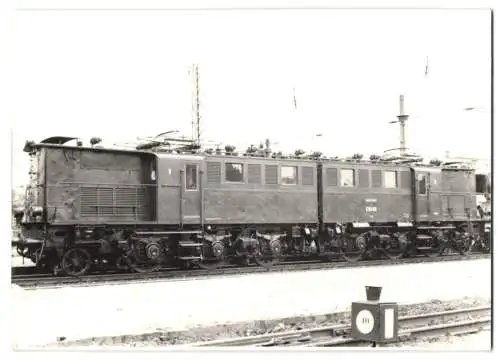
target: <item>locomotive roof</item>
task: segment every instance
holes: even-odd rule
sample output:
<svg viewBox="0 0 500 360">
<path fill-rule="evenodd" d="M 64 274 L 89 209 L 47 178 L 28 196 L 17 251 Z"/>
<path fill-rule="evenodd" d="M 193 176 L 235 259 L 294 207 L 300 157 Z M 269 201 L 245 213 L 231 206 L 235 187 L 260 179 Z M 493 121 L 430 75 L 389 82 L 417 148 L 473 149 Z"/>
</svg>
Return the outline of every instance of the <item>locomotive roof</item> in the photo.
<svg viewBox="0 0 500 360">
<path fill-rule="evenodd" d="M 44 141 L 39 143 L 27 143 L 24 148 L 24 152 L 29 152 L 31 149 L 48 148 L 73 149 L 86 150 L 94 152 L 112 152 L 119 153 L 140 154 L 144 154 L 155 155 L 154 153 L 146 151 L 141 151 L 133 149 L 108 148 L 104 147 L 98 147 L 80 146 L 63 144 L 52 142 L 45 143 Z M 69 140 L 73 140 L 73 138 Z"/>
<path fill-rule="evenodd" d="M 461 167 L 437 166 L 428 164 L 416 163 L 402 163 L 380 160 L 374 161 L 366 159 L 356 160 L 357 159 L 322 158 L 290 156 L 264 156 L 245 154 L 227 154 L 223 151 L 221 154 L 207 153 L 180 153 L 157 152 L 118 148 L 79 146 L 65 144 L 70 141 L 78 138 L 70 137 L 55 136 L 46 139 L 39 143 L 31 142 L 26 142 L 24 151 L 29 152 L 34 149 L 45 148 L 75 149 L 99 152 L 148 155 L 157 157 L 159 159 L 167 159 L 180 158 L 200 161 L 206 159 L 232 159 L 240 161 L 253 160 L 288 162 L 315 163 L 320 162 L 324 164 L 328 164 L 340 166 L 363 166 L 393 168 L 412 168 L 421 169 L 427 171 L 439 171 L 443 170 L 458 171 L 474 171 L 473 167 Z"/>
</svg>

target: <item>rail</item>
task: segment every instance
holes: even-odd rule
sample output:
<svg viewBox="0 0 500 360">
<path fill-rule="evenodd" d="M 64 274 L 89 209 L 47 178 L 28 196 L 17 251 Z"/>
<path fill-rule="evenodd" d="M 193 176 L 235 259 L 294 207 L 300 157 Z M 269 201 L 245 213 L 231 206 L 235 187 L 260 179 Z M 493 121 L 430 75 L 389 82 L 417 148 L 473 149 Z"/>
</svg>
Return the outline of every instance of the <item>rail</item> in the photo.
<svg viewBox="0 0 500 360">
<path fill-rule="evenodd" d="M 212 270 L 199 269 L 183 270 L 176 268 L 164 268 L 157 272 L 143 274 L 139 273 L 115 273 L 110 270 L 81 277 L 55 277 L 50 273 L 42 274 L 38 273 L 28 274 L 25 266 L 18 269 L 19 275 L 13 268 L 12 283 L 29 290 L 40 288 L 55 288 L 67 286 L 93 286 L 134 282 L 145 282 L 192 279 L 201 278 L 210 278 L 222 276 L 234 276 L 258 273 L 325 270 L 382 266 L 393 266 L 409 264 L 474 260 L 491 258 L 490 254 L 457 255 L 453 254 L 435 258 L 425 257 L 406 258 L 395 260 L 371 260 L 354 263 L 339 261 L 326 262 L 316 261 L 299 261 L 279 264 L 269 269 L 257 265 L 245 266 L 229 265 L 220 269 Z"/>
<path fill-rule="evenodd" d="M 333 325 L 314 328 L 285 332 L 227 339 L 179 345 L 183 347 L 232 347 L 249 346 L 270 347 L 274 346 L 315 347 L 329 347 L 362 344 L 367 343 L 349 337 L 352 328 L 348 325 Z M 406 341 L 419 336 L 426 336 L 446 334 L 456 335 L 479 331 L 487 327 L 491 320 L 491 306 L 454 310 L 402 317 L 398 319 L 401 330 L 399 336 L 399 341 Z M 471 317 L 475 318 L 462 320 Z"/>
</svg>

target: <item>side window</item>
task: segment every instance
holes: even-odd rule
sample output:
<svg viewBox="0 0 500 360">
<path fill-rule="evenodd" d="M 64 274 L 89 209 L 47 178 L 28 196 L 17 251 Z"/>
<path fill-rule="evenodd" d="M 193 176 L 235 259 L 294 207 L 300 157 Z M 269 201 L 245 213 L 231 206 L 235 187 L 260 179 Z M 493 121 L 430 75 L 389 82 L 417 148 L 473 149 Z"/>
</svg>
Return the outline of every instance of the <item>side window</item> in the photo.
<svg viewBox="0 0 500 360">
<path fill-rule="evenodd" d="M 475 179 L 476 194 L 477 193 L 487 193 L 487 179 L 485 175 L 481 174 L 476 174 Z"/>
<path fill-rule="evenodd" d="M 297 183 L 297 167 L 293 166 L 282 166 L 281 169 L 281 183 L 287 185 L 296 185 Z"/>
<path fill-rule="evenodd" d="M 243 164 L 239 163 L 226 163 L 225 166 L 225 180 L 228 182 L 243 182 Z"/>
<path fill-rule="evenodd" d="M 186 165 L 186 190 L 196 190 L 198 187 L 198 178 L 197 165 Z"/>
<path fill-rule="evenodd" d="M 354 187 L 355 185 L 354 169 L 341 169 L 341 186 L 344 187 Z"/>
<path fill-rule="evenodd" d="M 418 194 L 425 195 L 427 192 L 426 176 L 423 174 L 419 174 L 417 179 L 418 183 Z"/>
<path fill-rule="evenodd" d="M 384 180 L 385 188 L 396 188 L 398 187 L 397 180 L 397 172 L 395 171 L 385 171 L 384 176 Z"/>
</svg>

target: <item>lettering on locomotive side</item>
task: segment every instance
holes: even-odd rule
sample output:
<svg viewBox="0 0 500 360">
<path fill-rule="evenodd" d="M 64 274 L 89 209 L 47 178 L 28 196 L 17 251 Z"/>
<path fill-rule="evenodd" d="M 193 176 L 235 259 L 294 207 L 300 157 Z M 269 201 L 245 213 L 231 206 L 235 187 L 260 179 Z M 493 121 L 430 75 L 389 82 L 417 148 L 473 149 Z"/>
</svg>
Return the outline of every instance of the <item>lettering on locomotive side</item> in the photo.
<svg viewBox="0 0 500 360">
<path fill-rule="evenodd" d="M 372 198 L 365 199 L 365 202 L 368 203 L 376 203 L 377 201 L 378 200 L 373 198 Z"/>
<path fill-rule="evenodd" d="M 375 206 L 366 206 L 365 209 L 366 212 L 377 212 L 377 207 Z"/>
</svg>

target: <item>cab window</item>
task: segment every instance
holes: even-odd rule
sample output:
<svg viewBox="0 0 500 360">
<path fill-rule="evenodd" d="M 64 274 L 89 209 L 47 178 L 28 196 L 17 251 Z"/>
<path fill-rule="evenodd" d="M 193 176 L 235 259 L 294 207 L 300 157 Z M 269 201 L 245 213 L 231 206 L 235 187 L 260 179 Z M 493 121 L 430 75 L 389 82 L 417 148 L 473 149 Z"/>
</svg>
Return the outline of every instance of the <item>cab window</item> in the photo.
<svg viewBox="0 0 500 360">
<path fill-rule="evenodd" d="M 427 180 L 426 176 L 423 174 L 419 174 L 418 177 L 418 193 L 421 195 L 425 195 L 427 192 L 427 184 L 426 180 Z"/>
<path fill-rule="evenodd" d="M 197 165 L 186 165 L 186 190 L 196 190 L 198 187 L 198 178 Z"/>
</svg>

